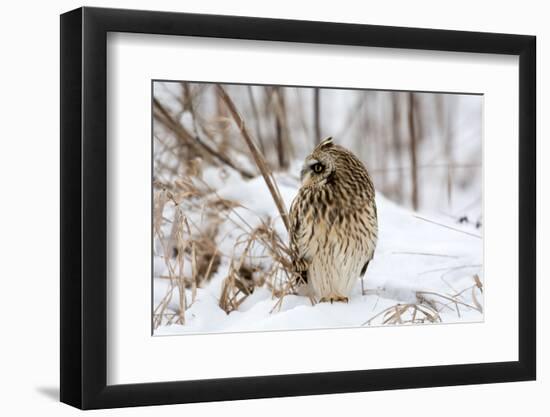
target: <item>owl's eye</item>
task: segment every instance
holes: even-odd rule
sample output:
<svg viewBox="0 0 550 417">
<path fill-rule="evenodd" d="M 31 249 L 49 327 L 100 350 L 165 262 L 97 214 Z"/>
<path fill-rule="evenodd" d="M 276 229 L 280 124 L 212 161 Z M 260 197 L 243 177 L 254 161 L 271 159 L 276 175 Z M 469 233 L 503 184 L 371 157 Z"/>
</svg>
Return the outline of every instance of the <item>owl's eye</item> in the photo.
<svg viewBox="0 0 550 417">
<path fill-rule="evenodd" d="M 315 173 L 320 173 L 324 170 L 324 166 L 320 163 L 316 163 L 312 165 L 311 168 Z"/>
</svg>

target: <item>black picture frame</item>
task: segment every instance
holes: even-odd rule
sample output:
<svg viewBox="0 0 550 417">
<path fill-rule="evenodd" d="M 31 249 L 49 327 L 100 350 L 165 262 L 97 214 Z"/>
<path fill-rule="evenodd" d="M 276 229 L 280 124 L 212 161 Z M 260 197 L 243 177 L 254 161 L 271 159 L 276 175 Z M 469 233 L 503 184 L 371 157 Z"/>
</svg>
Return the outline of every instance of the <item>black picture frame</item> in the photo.
<svg viewBox="0 0 550 417">
<path fill-rule="evenodd" d="M 84 7 L 61 15 L 61 295 L 61 379 L 61 401 L 76 407 L 88 409 L 321 394 L 533 380 L 536 376 L 536 41 L 534 36 L 304 21 L 147 11 L 93 8 Z M 519 271 L 519 361 L 507 362 L 264 376 L 107 386 L 107 304 L 107 182 L 106 41 L 108 32 L 120 32 L 328 44 L 514 55 L 519 56 Z"/>
</svg>

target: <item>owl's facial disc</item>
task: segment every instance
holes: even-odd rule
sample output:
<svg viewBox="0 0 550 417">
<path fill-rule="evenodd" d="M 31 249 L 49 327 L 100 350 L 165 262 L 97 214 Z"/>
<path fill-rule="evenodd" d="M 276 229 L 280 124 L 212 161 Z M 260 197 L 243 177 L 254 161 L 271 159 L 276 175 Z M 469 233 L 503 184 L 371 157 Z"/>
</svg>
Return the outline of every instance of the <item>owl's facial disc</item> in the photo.
<svg viewBox="0 0 550 417">
<path fill-rule="evenodd" d="M 327 161 L 322 161 L 311 157 L 307 158 L 301 171 L 301 180 L 303 186 L 319 185 L 323 185 L 326 179 L 330 173 L 330 167 L 327 163 Z"/>
</svg>

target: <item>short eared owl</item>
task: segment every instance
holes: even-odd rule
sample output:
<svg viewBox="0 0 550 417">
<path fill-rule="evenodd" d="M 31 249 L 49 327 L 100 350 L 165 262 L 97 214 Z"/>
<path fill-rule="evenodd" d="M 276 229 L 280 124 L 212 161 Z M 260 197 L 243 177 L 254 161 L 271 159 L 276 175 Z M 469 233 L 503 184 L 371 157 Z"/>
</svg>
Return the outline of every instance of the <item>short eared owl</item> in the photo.
<svg viewBox="0 0 550 417">
<path fill-rule="evenodd" d="M 343 147 L 333 144 L 332 138 L 327 138 L 321 142 L 305 160 L 301 173 L 302 185 L 292 204 L 290 211 L 290 243 L 293 254 L 293 260 L 296 271 L 308 285 L 316 299 L 322 301 L 347 301 L 354 284 L 365 274 L 369 262 L 373 256 L 377 239 L 377 214 L 375 202 L 375 190 L 371 179 L 363 163 L 352 153 Z"/>
</svg>

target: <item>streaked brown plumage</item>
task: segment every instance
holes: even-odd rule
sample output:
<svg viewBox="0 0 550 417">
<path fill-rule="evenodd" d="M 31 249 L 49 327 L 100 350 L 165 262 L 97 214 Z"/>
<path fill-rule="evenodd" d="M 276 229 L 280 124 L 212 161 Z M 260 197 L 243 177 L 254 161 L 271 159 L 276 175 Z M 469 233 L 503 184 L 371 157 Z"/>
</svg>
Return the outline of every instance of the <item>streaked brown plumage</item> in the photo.
<svg viewBox="0 0 550 417">
<path fill-rule="evenodd" d="M 319 301 L 347 301 L 354 284 L 365 272 L 369 262 L 373 256 L 377 239 L 377 216 L 373 183 L 363 163 L 352 153 L 346 149 L 333 143 L 332 138 L 327 138 L 319 144 L 305 160 L 301 175 L 302 186 L 292 204 L 290 212 L 290 242 L 296 271 L 308 285 L 311 294 Z"/>
</svg>

